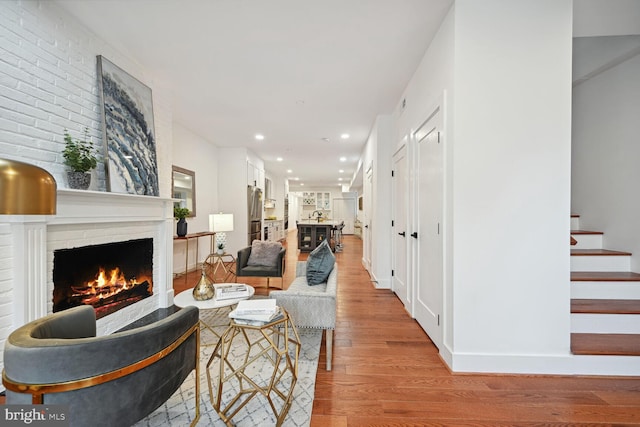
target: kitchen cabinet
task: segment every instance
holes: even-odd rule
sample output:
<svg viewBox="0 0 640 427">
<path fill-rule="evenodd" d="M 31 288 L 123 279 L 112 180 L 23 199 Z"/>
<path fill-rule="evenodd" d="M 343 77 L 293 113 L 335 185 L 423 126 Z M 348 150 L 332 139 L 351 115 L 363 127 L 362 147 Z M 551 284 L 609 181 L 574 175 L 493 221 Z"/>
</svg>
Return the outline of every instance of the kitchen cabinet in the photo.
<svg viewBox="0 0 640 427">
<path fill-rule="evenodd" d="M 330 210 L 331 208 L 331 193 L 329 192 L 318 192 L 316 195 L 316 209 L 321 210 Z"/>
<path fill-rule="evenodd" d="M 256 186 L 264 191 L 265 187 L 264 182 L 265 184 L 265 179 L 264 170 L 252 164 L 251 162 L 247 161 L 247 185 Z"/>
<path fill-rule="evenodd" d="M 316 206 L 316 193 L 312 192 L 304 192 L 303 195 L 302 204 L 307 206 L 311 205 L 312 206 Z"/>
<path fill-rule="evenodd" d="M 273 242 L 281 241 L 285 238 L 284 229 L 284 220 L 265 220 L 265 235 L 267 236 L 265 240 Z"/>
<path fill-rule="evenodd" d="M 313 250 L 326 239 L 331 239 L 331 234 L 332 224 L 324 224 L 320 223 L 316 224 L 308 224 L 298 223 L 298 249 L 302 252 L 309 252 Z"/>
</svg>

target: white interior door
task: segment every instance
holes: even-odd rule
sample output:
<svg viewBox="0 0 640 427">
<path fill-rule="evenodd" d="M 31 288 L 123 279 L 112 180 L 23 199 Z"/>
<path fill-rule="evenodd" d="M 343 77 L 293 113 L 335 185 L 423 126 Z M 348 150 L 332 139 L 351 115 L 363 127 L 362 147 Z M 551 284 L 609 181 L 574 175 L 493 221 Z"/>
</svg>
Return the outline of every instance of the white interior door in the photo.
<svg viewBox="0 0 640 427">
<path fill-rule="evenodd" d="M 372 229 L 373 225 L 371 219 L 373 202 L 372 204 L 373 192 L 372 193 L 373 185 L 372 183 L 373 179 L 373 169 L 371 165 L 366 172 L 364 183 L 364 192 L 363 196 L 364 198 L 363 233 L 364 246 L 363 255 L 363 265 L 370 273 L 371 269 L 371 258 L 372 252 L 371 245 Z"/>
<path fill-rule="evenodd" d="M 417 215 L 416 234 L 411 234 L 415 239 L 417 260 L 416 265 L 417 282 L 414 301 L 415 317 L 437 347 L 440 347 L 442 340 L 441 316 L 443 304 L 443 232 L 442 227 L 443 205 L 443 146 L 440 129 L 441 113 L 439 109 L 414 133 L 417 155 L 417 172 L 416 198 L 418 210 Z"/>
<path fill-rule="evenodd" d="M 356 216 L 356 200 L 352 198 L 333 198 L 333 206 L 332 219 L 335 221 L 340 222 L 344 221 L 345 226 L 342 231 L 342 234 L 354 234 L 354 224 Z"/>
<path fill-rule="evenodd" d="M 406 137 L 401 148 L 393 155 L 392 196 L 392 215 L 393 225 L 392 248 L 392 269 L 393 273 L 392 282 L 392 289 L 403 303 L 407 311 L 411 314 L 410 299 L 410 293 L 407 287 L 408 283 L 407 278 L 408 267 L 407 260 L 407 233 L 408 193 L 407 152 Z"/>
</svg>

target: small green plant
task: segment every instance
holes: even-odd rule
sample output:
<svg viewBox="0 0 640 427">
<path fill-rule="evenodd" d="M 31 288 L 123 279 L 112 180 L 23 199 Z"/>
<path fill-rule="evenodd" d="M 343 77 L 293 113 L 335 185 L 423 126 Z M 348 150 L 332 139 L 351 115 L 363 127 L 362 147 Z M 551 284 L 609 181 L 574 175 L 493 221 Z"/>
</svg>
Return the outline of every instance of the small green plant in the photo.
<svg viewBox="0 0 640 427">
<path fill-rule="evenodd" d="M 221 242 L 217 244 L 217 248 L 220 250 L 224 250 L 225 245 L 223 245 L 225 244 Z"/>
<path fill-rule="evenodd" d="M 63 151 L 64 163 L 66 165 L 72 170 L 76 172 L 87 172 L 97 167 L 97 161 L 96 152 L 90 139 L 88 128 L 85 128 L 83 139 L 73 139 L 66 128 L 64 131 L 64 135 L 65 147 Z"/>
<path fill-rule="evenodd" d="M 174 208 L 174 218 L 179 219 L 183 219 L 190 215 L 190 210 L 187 208 L 176 206 Z"/>
</svg>

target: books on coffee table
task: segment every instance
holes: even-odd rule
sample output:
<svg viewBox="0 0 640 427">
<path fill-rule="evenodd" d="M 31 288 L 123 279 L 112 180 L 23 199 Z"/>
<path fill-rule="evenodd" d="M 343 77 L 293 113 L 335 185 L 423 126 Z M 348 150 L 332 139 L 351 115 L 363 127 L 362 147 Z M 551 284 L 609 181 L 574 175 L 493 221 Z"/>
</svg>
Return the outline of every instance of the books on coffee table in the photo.
<svg viewBox="0 0 640 427">
<path fill-rule="evenodd" d="M 244 284 L 227 284 L 223 285 L 215 285 L 215 298 L 218 300 L 235 299 L 242 298 L 246 298 L 250 296 L 250 292 L 248 286 Z"/>
<path fill-rule="evenodd" d="M 276 306 L 276 299 L 256 299 L 254 300 L 243 300 L 239 302 L 237 306 L 228 316 L 238 323 L 254 325 L 261 325 L 278 319 L 283 316 L 280 308 Z"/>
</svg>

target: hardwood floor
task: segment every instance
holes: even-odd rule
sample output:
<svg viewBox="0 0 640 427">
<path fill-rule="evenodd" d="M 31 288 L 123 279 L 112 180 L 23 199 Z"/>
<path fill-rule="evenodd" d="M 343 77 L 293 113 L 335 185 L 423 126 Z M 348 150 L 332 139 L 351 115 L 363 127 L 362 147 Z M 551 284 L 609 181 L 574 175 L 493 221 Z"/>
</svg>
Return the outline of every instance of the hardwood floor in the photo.
<svg viewBox="0 0 640 427">
<path fill-rule="evenodd" d="M 338 306 L 338 324 L 335 332 L 333 370 L 325 371 L 325 346 L 323 342 L 319 362 L 311 427 L 398 426 L 625 426 L 640 426 L 640 378 L 614 377 L 584 377 L 452 374 L 440 359 L 436 349 L 422 329 L 406 313 L 401 303 L 390 290 L 375 290 L 361 263 L 361 240 L 353 236 L 344 236 L 344 251 L 336 254 L 339 265 Z M 298 254 L 295 231 L 288 234 L 285 286 L 293 280 L 296 260 L 308 257 L 306 253 Z M 174 279 L 175 293 L 194 286 L 200 277 L 197 271 Z M 244 277 L 242 281 L 255 286 L 257 295 L 267 295 L 266 279 Z"/>
<path fill-rule="evenodd" d="M 361 264 L 361 240 L 353 236 L 344 236 L 344 251 L 336 254 L 339 265 L 338 302 L 338 324 L 335 332 L 333 370 L 325 371 L 325 347 L 323 342 L 318 370 L 311 426 L 477 426 L 640 426 L 640 378 L 452 374 L 438 356 L 437 350 L 417 323 L 408 316 L 400 302 L 390 290 L 375 290 L 368 274 Z M 306 258 L 307 254 L 298 254 L 295 231 L 288 234 L 287 266 L 284 282 L 285 286 L 292 281 L 295 271 L 295 260 Z M 242 280 L 257 287 L 257 294 L 267 294 L 265 279 L 246 278 Z M 189 287 L 195 284 L 199 276 L 192 272 Z M 177 290 L 185 288 L 177 277 L 174 286 Z"/>
</svg>

